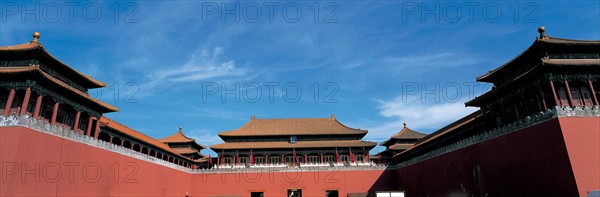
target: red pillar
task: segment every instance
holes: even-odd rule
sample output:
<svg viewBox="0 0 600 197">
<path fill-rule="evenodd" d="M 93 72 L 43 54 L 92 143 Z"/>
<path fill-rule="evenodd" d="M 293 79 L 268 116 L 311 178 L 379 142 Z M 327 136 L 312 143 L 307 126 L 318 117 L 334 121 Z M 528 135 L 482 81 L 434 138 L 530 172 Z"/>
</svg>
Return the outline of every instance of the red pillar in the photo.
<svg viewBox="0 0 600 197">
<path fill-rule="evenodd" d="M 81 113 L 79 110 L 76 114 L 74 123 L 72 131 L 73 130 L 74 132 L 78 132 L 79 128 L 78 130 L 79 122 Z"/>
<path fill-rule="evenodd" d="M 85 135 L 88 136 L 92 135 L 91 134 L 91 130 L 93 121 L 93 117 L 90 116 L 88 120 L 88 123 Z"/>
<path fill-rule="evenodd" d="M 120 146 L 123 147 L 124 145 L 124 141 L 126 140 L 121 139 L 121 143 Z"/>
<path fill-rule="evenodd" d="M 324 158 L 323 154 L 320 154 L 320 163 L 323 163 L 324 162 Z"/>
<path fill-rule="evenodd" d="M 59 103 L 57 102 L 55 102 L 53 109 L 53 111 L 51 119 L 51 123 L 53 126 L 56 122 L 57 115 L 59 107 Z"/>
<path fill-rule="evenodd" d="M 538 87 L 539 93 L 539 94 L 541 97 L 542 102 L 544 111 L 547 110 L 547 106 L 545 101 L 545 97 L 543 91 L 539 88 Z"/>
<path fill-rule="evenodd" d="M 31 88 L 29 87 L 27 87 L 26 90 L 22 105 L 21 109 L 21 113 L 19 114 L 25 114 L 27 110 L 28 105 L 31 93 Z"/>
<path fill-rule="evenodd" d="M 155 151 L 155 153 L 154 157 L 158 158 L 157 157 L 158 151 Z"/>
<path fill-rule="evenodd" d="M 594 88 L 591 81 L 592 80 L 588 80 L 588 82 L 591 92 L 593 100 L 595 105 L 600 105 L 598 102 L 597 96 L 596 96 Z"/>
<path fill-rule="evenodd" d="M 113 136 L 110 136 L 109 144 L 110 142 L 112 145 Z"/>
<path fill-rule="evenodd" d="M 36 105 L 35 107 L 33 116 L 34 118 L 38 118 L 39 116 L 40 111 L 41 107 L 41 105 L 43 97 L 42 95 L 39 95 L 36 100 Z"/>
<path fill-rule="evenodd" d="M 304 154 L 304 163 L 308 163 L 307 156 L 308 155 Z"/>
<path fill-rule="evenodd" d="M 556 90 L 555 88 L 552 80 L 550 80 L 550 85 L 552 90 L 553 96 L 555 100 L 556 106 L 561 106 L 561 104 L 557 96 Z"/>
<path fill-rule="evenodd" d="M 568 96 L 569 102 L 572 107 L 576 106 L 575 105 L 573 101 L 572 95 L 570 89 L 569 85 L 567 80 L 564 80 L 566 89 Z"/>
<path fill-rule="evenodd" d="M 9 96 L 4 110 L 4 114 L 2 115 L 7 116 L 8 116 L 14 100 L 15 92 L 14 88 L 10 90 Z"/>
<path fill-rule="evenodd" d="M 99 130 L 100 122 L 98 117 L 95 121 L 96 123 L 94 133 L 95 131 L 94 136 L 95 137 L 93 138 L 98 139 L 99 134 Z"/>
<path fill-rule="evenodd" d="M 285 159 L 284 155 L 280 156 L 282 157 L 281 160 L 282 158 L 281 163 L 284 164 L 285 164 Z"/>
</svg>

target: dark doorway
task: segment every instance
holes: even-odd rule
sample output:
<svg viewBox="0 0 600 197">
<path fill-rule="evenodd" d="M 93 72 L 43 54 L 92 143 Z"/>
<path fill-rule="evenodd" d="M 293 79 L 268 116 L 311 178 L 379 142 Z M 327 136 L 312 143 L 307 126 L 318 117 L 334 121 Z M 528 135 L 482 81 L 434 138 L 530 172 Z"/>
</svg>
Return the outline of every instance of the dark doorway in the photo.
<svg viewBox="0 0 600 197">
<path fill-rule="evenodd" d="M 302 197 L 302 194 L 301 189 L 288 189 L 287 196 L 288 197 Z"/>
<path fill-rule="evenodd" d="M 337 197 L 339 196 L 338 191 L 339 190 L 326 190 L 325 195 L 327 197 Z"/>
<path fill-rule="evenodd" d="M 249 196 L 254 197 L 264 197 L 264 193 L 262 192 L 251 192 L 251 195 Z"/>
</svg>

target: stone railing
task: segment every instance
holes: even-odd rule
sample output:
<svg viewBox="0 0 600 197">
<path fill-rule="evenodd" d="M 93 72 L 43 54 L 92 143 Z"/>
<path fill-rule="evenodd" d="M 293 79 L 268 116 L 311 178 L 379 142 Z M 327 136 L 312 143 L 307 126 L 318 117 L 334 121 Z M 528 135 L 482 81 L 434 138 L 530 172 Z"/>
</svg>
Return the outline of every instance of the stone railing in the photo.
<svg viewBox="0 0 600 197">
<path fill-rule="evenodd" d="M 52 125 L 47 122 L 33 118 L 28 115 L 24 115 L 16 116 L 18 115 L 2 116 L 0 114 L 0 127 L 15 126 L 23 126 L 37 131 L 69 140 L 81 143 L 113 152 L 130 157 L 168 167 L 190 173 L 191 169 L 171 163 L 167 161 L 144 154 L 138 152 L 133 150 L 91 137 L 65 128 L 58 125 Z"/>
<path fill-rule="evenodd" d="M 208 169 L 202 169 L 194 170 L 194 173 L 202 174 L 221 173 L 235 173 L 258 172 L 297 172 L 320 171 L 347 171 L 370 170 L 386 170 L 388 166 L 380 164 L 371 164 L 365 163 L 365 165 L 361 165 L 357 163 L 348 163 L 346 164 L 340 163 L 333 165 L 326 164 L 320 165 L 305 165 L 295 166 L 291 167 L 287 165 L 281 165 L 277 164 L 271 165 L 264 165 L 260 167 L 255 167 L 244 165 L 224 165 Z"/>
<path fill-rule="evenodd" d="M 415 157 L 409 160 L 398 163 L 390 166 L 390 169 L 396 169 L 426 160 L 438 156 L 460 149 L 507 134 L 553 119 L 559 117 L 600 117 L 600 111 L 597 105 L 592 107 L 587 106 L 585 107 L 557 107 L 540 112 L 532 116 L 528 116 L 511 123 L 498 128 L 479 133 L 472 136 L 442 147 L 436 149 Z"/>
</svg>

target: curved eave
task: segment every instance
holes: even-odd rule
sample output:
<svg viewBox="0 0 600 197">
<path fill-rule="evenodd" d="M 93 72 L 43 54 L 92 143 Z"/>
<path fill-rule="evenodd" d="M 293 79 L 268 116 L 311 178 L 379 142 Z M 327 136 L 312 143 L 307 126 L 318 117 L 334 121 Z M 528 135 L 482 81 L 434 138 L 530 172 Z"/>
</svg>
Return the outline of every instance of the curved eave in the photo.
<svg viewBox="0 0 600 197">
<path fill-rule="evenodd" d="M 497 95 L 496 94 L 505 90 L 509 87 L 515 85 L 515 83 L 530 75 L 536 71 L 540 68 L 539 65 L 542 65 L 543 61 L 535 66 L 531 69 L 516 77 L 512 79 L 508 82 L 506 82 L 491 90 L 469 101 L 465 102 L 465 106 L 480 107 L 482 102 L 487 100 L 488 99 L 493 98 L 493 95 Z"/>
<path fill-rule="evenodd" d="M 87 87 L 91 88 L 95 88 L 106 87 L 105 83 L 97 80 L 74 69 L 58 59 L 51 54 L 45 49 L 41 43 L 35 42 L 30 42 L 30 43 L 8 46 L 0 46 L 0 52 L 19 52 L 36 51 L 40 51 L 42 55 L 43 55 L 50 60 L 64 68 L 68 71 L 74 74 L 79 80 L 77 81 L 82 81 L 86 83 Z"/>
<path fill-rule="evenodd" d="M 569 45 L 592 46 L 600 46 L 600 40 L 578 40 L 550 37 L 549 36 L 542 38 L 536 38 L 536 40 L 531 46 L 521 53 L 506 63 L 495 69 L 487 73 L 476 78 L 477 81 L 484 82 L 493 82 L 495 74 L 503 70 L 511 65 L 516 61 L 526 56 L 540 45 L 544 45 L 565 46 Z"/>
<path fill-rule="evenodd" d="M 483 82 L 493 82 L 495 74 L 512 64 L 516 61 L 520 59 L 525 56 L 539 43 L 540 39 L 538 37 L 535 42 L 529 47 L 518 55 L 504 64 L 492 70 L 485 74 L 478 77 L 476 77 L 476 81 Z"/>
<path fill-rule="evenodd" d="M 196 143 L 195 140 L 189 141 L 174 141 L 170 142 L 166 141 L 163 141 L 159 139 L 158 141 L 163 142 L 161 143 L 172 144 L 182 144 L 182 145 L 186 144 L 190 144 L 196 148 L 200 149 L 198 150 L 205 149 L 206 149 L 206 146 Z"/>
<path fill-rule="evenodd" d="M 542 61 L 543 66 L 544 65 L 551 66 L 600 66 L 600 59 L 546 59 Z"/>
<path fill-rule="evenodd" d="M 0 68 L 0 73 L 34 73 L 38 74 L 43 78 L 55 84 L 56 85 L 68 90 L 73 93 L 95 104 L 102 109 L 103 109 L 103 113 L 114 112 L 120 111 L 119 109 L 109 104 L 96 99 L 81 91 L 77 89 L 72 87 L 65 83 L 59 80 L 44 72 L 37 66 L 31 66 L 29 67 L 16 67 L 12 68 L 10 67 Z"/>
<path fill-rule="evenodd" d="M 195 139 L 187 137 L 187 136 L 180 131 L 172 135 L 162 138 L 156 139 L 159 141 L 163 143 L 172 144 L 190 144 L 195 147 L 200 149 L 204 149 L 207 148 L 203 145 L 196 143 Z"/>
<path fill-rule="evenodd" d="M 334 136 L 345 135 L 356 135 L 363 136 L 367 134 L 366 132 L 363 133 L 317 133 L 297 134 L 288 134 L 290 133 L 280 134 L 275 133 L 273 134 L 228 134 L 218 133 L 218 136 L 222 138 L 220 139 L 231 137 L 261 137 L 280 136 L 321 136 L 330 135 Z"/>
<path fill-rule="evenodd" d="M 403 154 L 417 150 L 444 137 L 444 136 L 449 135 L 457 130 L 462 127 L 473 122 L 483 115 L 483 113 L 480 109 L 442 128 L 423 138 L 419 141 L 409 148 L 403 151 L 393 155 L 392 158 L 396 157 Z"/>
<path fill-rule="evenodd" d="M 361 141 L 355 140 L 347 140 L 345 141 L 303 141 L 293 144 L 286 142 L 231 142 L 219 144 L 211 145 L 210 148 L 215 151 L 222 150 L 231 150 L 254 149 L 294 149 L 292 148 L 301 149 L 324 148 L 359 148 L 363 147 L 372 148 L 378 144 L 375 142 Z"/>
<path fill-rule="evenodd" d="M 153 138 L 146 135 L 128 127 L 120 123 L 106 117 L 102 116 L 100 120 L 103 124 L 103 125 L 112 129 L 118 131 L 131 138 L 135 139 L 139 141 L 150 145 L 165 152 L 175 155 L 190 162 L 195 161 L 188 158 L 181 154 L 176 152 L 165 144 L 158 141 Z"/>
</svg>

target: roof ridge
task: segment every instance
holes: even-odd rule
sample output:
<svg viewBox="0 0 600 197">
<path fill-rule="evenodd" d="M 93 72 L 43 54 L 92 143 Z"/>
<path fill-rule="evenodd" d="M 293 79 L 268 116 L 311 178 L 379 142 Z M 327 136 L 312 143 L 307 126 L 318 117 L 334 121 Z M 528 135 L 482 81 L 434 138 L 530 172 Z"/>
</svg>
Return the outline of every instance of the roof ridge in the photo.
<svg viewBox="0 0 600 197">
<path fill-rule="evenodd" d="M 106 87 L 106 84 L 103 82 L 95 79 L 90 76 L 78 71 L 60 60 L 48 52 L 45 48 L 42 43 L 37 40 L 41 37 L 40 36 L 39 32 L 34 32 L 33 37 L 34 37 L 32 41 L 26 43 L 13 45 L 4 46 L 0 46 L 0 50 L 13 51 L 21 51 L 32 50 L 36 49 L 39 50 L 45 55 L 54 60 L 68 69 L 84 78 L 93 84 L 99 87 Z"/>
<path fill-rule="evenodd" d="M 547 36 L 546 38 L 548 39 L 539 39 L 542 41 L 548 41 L 555 40 L 564 41 L 581 42 L 600 42 L 600 40 L 589 40 L 577 39 L 561 38 L 557 37 Z"/>
</svg>

